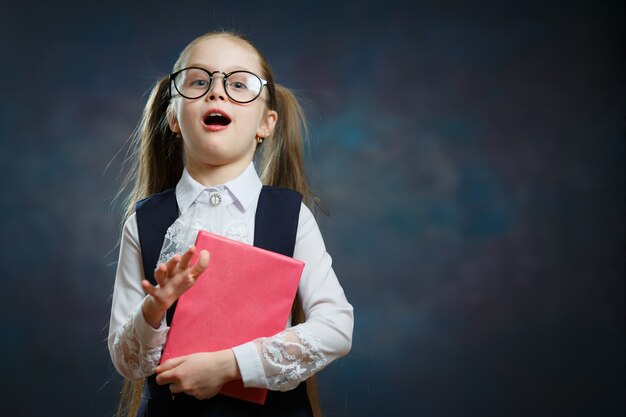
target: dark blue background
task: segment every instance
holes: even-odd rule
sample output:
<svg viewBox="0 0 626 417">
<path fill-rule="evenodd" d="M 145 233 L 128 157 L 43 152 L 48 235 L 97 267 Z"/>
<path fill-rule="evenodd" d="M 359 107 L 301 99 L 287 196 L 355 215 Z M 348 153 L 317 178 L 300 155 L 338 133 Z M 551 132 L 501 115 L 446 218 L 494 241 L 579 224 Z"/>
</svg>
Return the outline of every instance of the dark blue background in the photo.
<svg viewBox="0 0 626 417">
<path fill-rule="evenodd" d="M 280 83 L 293 88 L 304 101 L 311 128 L 311 154 L 308 162 L 315 188 L 332 215 L 319 220 L 338 275 L 355 310 L 356 323 L 352 353 L 320 374 L 321 394 L 326 416 L 623 416 L 625 411 L 624 268 L 625 241 L 624 100 L 624 7 L 622 2 L 483 2 L 242 2 L 176 1 L 79 3 L 3 1 L 0 14 L 1 79 L 0 126 L 2 176 L 0 306 L 2 374 L 0 378 L 0 414 L 9 416 L 112 416 L 121 382 L 109 361 L 106 338 L 122 211 L 111 200 L 119 186 L 125 144 L 139 119 L 149 88 L 158 76 L 168 73 L 180 50 L 196 36 L 218 27 L 243 31 L 265 52 Z"/>
</svg>

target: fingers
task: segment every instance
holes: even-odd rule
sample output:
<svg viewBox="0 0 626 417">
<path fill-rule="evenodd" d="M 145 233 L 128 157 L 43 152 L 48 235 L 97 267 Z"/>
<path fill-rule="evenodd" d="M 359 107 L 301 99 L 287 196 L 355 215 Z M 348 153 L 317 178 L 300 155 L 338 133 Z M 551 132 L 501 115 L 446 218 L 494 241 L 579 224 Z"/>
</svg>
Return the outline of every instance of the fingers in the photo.
<svg viewBox="0 0 626 417">
<path fill-rule="evenodd" d="M 176 268 L 180 262 L 181 258 L 180 255 L 175 255 L 166 263 L 167 271 L 167 275 L 168 277 L 172 277 L 175 273 L 176 272 Z"/>
<path fill-rule="evenodd" d="M 162 364 L 157 367 L 155 371 L 157 375 L 156 377 L 156 381 L 159 385 L 163 385 L 168 384 L 177 385 L 180 381 L 180 377 L 179 372 L 175 369 L 185 361 L 185 357 L 172 358 L 168 360 Z M 172 391 L 173 393 L 182 392 L 182 390 L 178 391 Z"/>
<path fill-rule="evenodd" d="M 184 356 L 180 357 L 178 357 L 170 359 L 169 359 L 163 363 L 158 366 L 155 371 L 158 374 L 167 371 L 174 368 L 178 366 L 183 362 L 184 362 Z"/>
<path fill-rule="evenodd" d="M 151 283 L 145 280 L 140 283 L 145 293 L 154 297 L 160 304 L 167 305 L 167 308 L 181 295 L 194 285 L 197 279 L 206 269 L 208 265 L 210 256 L 208 251 L 202 250 L 193 268 L 189 269 L 191 260 L 196 252 L 195 246 L 191 246 L 182 256 L 178 255 L 173 256 L 170 260 L 165 263 L 159 264 L 155 270 L 154 277 L 159 287 L 151 285 Z"/>
<path fill-rule="evenodd" d="M 192 259 L 196 249 L 195 246 L 191 246 L 182 256 L 180 260 L 180 262 L 178 266 L 179 270 L 184 270 L 188 268 L 191 260 Z"/>
<path fill-rule="evenodd" d="M 166 276 L 167 266 L 164 264 L 159 264 L 155 270 L 154 275 L 156 281 L 158 285 L 162 287 L 165 283 L 166 282 L 167 274 Z"/>
<path fill-rule="evenodd" d="M 175 375 L 175 373 L 173 370 L 169 370 L 156 375 L 156 380 L 157 384 L 162 385 L 171 384 L 178 381 L 178 379 Z"/>
<path fill-rule="evenodd" d="M 156 379 L 157 384 L 161 385 L 170 384 L 178 380 L 179 379 L 175 376 L 175 372 L 172 370 L 168 370 L 157 374 Z"/>
<path fill-rule="evenodd" d="M 209 252 L 205 250 L 202 250 L 196 263 L 191 271 L 191 275 L 194 280 L 205 271 L 207 267 L 209 262 L 210 256 Z"/>
<path fill-rule="evenodd" d="M 142 280 L 141 282 L 141 286 L 145 293 L 151 295 L 153 295 L 155 288 L 150 282 L 146 280 Z"/>
<path fill-rule="evenodd" d="M 169 388 L 172 394 L 178 394 L 183 392 L 183 388 L 182 388 L 181 384 L 177 383 L 171 383 L 169 386 Z"/>
</svg>

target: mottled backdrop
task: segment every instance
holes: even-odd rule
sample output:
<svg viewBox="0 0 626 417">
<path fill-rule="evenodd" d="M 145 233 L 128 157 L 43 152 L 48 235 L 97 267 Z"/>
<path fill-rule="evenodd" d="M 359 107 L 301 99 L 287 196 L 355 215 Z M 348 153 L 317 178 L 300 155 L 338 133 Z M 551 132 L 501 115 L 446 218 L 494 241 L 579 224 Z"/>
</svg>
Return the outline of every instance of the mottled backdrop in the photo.
<svg viewBox="0 0 626 417">
<path fill-rule="evenodd" d="M 252 38 L 267 55 L 280 82 L 294 89 L 304 101 L 311 128 L 311 153 L 308 159 L 315 188 L 332 215 L 319 220 L 337 272 L 357 315 L 352 353 L 321 373 L 321 395 L 327 416 L 623 416 L 625 411 L 624 313 L 625 223 L 624 116 L 625 112 L 624 3 L 619 1 L 361 2 L 222 1 L 24 2 L 2 0 L 0 11 L 0 125 L 2 174 L 0 308 L 0 414 L 4 416 L 113 416 L 121 382 L 109 360 L 106 338 L 122 210 L 111 201 L 118 188 L 127 139 L 138 122 L 148 89 L 158 76 L 168 73 L 180 50 L 194 37 L 214 28 L 237 29 Z"/>
</svg>

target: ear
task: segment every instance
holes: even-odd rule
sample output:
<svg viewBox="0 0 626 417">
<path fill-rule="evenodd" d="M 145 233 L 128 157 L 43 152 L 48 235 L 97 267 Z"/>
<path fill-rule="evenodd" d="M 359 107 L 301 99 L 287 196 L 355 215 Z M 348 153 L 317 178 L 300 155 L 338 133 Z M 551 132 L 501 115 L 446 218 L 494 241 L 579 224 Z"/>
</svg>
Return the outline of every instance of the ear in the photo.
<svg viewBox="0 0 626 417">
<path fill-rule="evenodd" d="M 167 111 L 166 115 L 168 123 L 169 126 L 171 131 L 175 134 L 181 133 L 180 132 L 180 128 L 177 117 L 174 111 L 173 111 L 170 106 Z"/>
<path fill-rule="evenodd" d="M 256 133 L 258 137 L 266 138 L 266 137 L 270 136 L 276 124 L 278 117 L 277 111 L 272 110 L 267 110 L 265 113 L 263 118 L 260 123 Z"/>
</svg>

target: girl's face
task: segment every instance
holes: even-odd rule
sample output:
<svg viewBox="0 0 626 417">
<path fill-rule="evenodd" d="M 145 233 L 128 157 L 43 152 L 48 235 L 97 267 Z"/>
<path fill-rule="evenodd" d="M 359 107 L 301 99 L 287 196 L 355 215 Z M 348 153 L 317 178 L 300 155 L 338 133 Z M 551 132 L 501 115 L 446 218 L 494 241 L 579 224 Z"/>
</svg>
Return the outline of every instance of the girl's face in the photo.
<svg viewBox="0 0 626 417">
<path fill-rule="evenodd" d="M 269 97 L 266 86 L 258 98 L 250 103 L 240 104 L 230 99 L 224 89 L 223 74 L 215 73 L 210 90 L 206 95 L 196 99 L 188 99 L 176 94 L 173 99 L 169 124 L 173 132 L 182 134 L 187 164 L 190 169 L 196 168 L 229 166 L 242 172 L 252 159 L 257 145 L 256 136 L 263 137 L 269 136 L 273 129 L 277 118 L 276 112 L 267 108 L 266 104 Z M 211 71 L 221 71 L 227 74 L 236 70 L 246 70 L 263 77 L 258 56 L 254 50 L 240 41 L 226 36 L 213 36 L 199 43 L 189 51 L 183 67 L 199 67 Z M 219 113 L 223 117 L 210 117 Z"/>
</svg>

